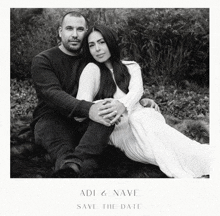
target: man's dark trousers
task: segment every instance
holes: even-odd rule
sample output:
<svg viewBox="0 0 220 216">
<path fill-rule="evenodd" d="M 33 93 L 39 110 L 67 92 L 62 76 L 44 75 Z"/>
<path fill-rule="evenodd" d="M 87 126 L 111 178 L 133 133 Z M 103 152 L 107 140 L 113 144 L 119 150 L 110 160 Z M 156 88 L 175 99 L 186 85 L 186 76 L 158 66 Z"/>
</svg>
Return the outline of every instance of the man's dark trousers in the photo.
<svg viewBox="0 0 220 216">
<path fill-rule="evenodd" d="M 113 126 L 108 127 L 92 121 L 90 120 L 86 120 L 82 122 L 78 122 L 73 119 L 69 119 L 55 114 L 46 114 L 40 118 L 36 124 L 34 129 L 35 139 L 36 144 L 40 144 L 47 150 L 55 164 L 55 171 L 61 169 L 67 163 L 72 162 L 78 164 L 82 168 L 86 168 L 83 165 L 83 161 L 87 160 L 87 165 L 92 167 L 93 165 L 88 163 L 91 159 L 91 163 L 103 152 L 104 148 L 108 145 L 109 137 L 115 127 Z"/>
</svg>

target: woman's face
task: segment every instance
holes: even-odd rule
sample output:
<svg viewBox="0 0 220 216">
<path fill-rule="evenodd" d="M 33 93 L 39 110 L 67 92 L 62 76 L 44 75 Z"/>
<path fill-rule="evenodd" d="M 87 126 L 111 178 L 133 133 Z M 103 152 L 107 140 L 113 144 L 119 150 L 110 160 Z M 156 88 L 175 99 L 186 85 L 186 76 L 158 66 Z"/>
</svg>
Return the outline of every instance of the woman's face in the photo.
<svg viewBox="0 0 220 216">
<path fill-rule="evenodd" d="M 107 64 L 111 55 L 111 54 L 105 41 L 101 33 L 97 31 L 94 31 L 89 35 L 88 40 L 89 49 L 91 54 L 96 61 L 100 63 L 104 63 Z"/>
</svg>

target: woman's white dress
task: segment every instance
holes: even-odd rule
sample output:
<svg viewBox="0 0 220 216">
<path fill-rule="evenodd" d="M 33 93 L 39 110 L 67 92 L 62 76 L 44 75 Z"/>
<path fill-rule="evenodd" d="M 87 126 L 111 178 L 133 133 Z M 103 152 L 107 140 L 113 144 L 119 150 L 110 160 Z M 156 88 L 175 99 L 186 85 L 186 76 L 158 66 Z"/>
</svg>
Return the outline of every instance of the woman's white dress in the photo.
<svg viewBox="0 0 220 216">
<path fill-rule="evenodd" d="M 136 62 L 126 61 L 122 61 L 128 68 L 131 78 L 129 85 L 129 92 L 126 94 L 117 87 L 116 93 L 114 94 L 114 98 L 123 103 L 126 108 L 126 112 L 124 113 L 120 123 L 116 126 L 110 137 L 111 144 L 119 148 L 131 159 L 135 161 L 157 165 L 167 176 L 177 178 L 188 178 L 199 177 L 210 174 L 211 156 L 210 145 L 202 144 L 204 145 L 190 139 L 175 129 L 166 124 L 163 115 L 151 108 L 147 108 L 140 105 L 139 101 L 143 93 L 143 84 L 140 67 Z M 96 64 L 89 63 L 82 72 L 80 79 L 77 99 L 91 101 L 93 101 L 99 89 L 100 79 L 100 70 Z M 113 70 L 112 72 L 113 77 L 114 79 Z"/>
</svg>

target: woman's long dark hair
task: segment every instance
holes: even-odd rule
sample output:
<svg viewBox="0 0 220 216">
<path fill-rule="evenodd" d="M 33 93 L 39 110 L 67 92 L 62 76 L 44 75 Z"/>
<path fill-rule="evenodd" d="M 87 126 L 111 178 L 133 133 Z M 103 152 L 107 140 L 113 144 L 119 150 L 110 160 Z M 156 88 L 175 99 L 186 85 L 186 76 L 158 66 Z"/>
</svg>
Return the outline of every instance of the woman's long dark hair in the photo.
<svg viewBox="0 0 220 216">
<path fill-rule="evenodd" d="M 100 32 L 107 45 L 109 50 L 111 54 L 110 60 L 112 64 L 113 68 L 114 75 L 117 85 L 124 93 L 128 93 L 128 88 L 130 80 L 130 75 L 126 66 L 121 62 L 120 57 L 120 51 L 115 34 L 114 33 L 111 29 L 107 27 L 102 25 L 96 25 L 91 28 L 88 31 L 84 39 L 83 44 L 83 50 L 84 58 L 85 58 L 87 62 L 92 62 L 99 66 L 101 72 L 100 87 L 99 91 L 96 96 L 95 100 L 107 98 L 113 98 L 113 96 L 116 91 L 116 86 L 114 81 L 110 70 L 106 67 L 104 63 L 102 63 L 96 62 L 90 53 L 89 49 L 88 40 L 89 35 L 94 31 L 96 31 Z"/>
</svg>

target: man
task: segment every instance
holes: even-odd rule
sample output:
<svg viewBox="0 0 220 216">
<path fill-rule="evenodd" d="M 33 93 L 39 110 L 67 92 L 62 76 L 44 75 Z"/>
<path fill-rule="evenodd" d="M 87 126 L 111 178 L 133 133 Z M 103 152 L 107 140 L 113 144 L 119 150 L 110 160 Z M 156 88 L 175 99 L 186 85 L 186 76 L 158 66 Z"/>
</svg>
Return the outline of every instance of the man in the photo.
<svg viewBox="0 0 220 216">
<path fill-rule="evenodd" d="M 61 44 L 57 47 L 52 48 L 39 54 L 33 59 L 31 71 L 38 98 L 38 104 L 33 114 L 33 121 L 31 125 L 33 129 L 36 143 L 43 146 L 47 150 L 55 164 L 55 171 L 52 177 L 77 177 L 80 171 L 88 166 L 92 169 L 96 167 L 96 159 L 102 152 L 108 143 L 109 137 L 114 128 L 114 125 L 120 117 L 121 110 L 123 109 L 123 104 L 119 102 L 113 104 L 101 102 L 95 104 L 85 101 L 80 101 L 75 98 L 77 92 L 79 76 L 85 66 L 85 63 L 82 58 L 81 53 L 82 42 L 88 26 L 86 19 L 79 12 L 68 12 L 63 18 L 59 30 L 59 35 L 61 39 Z M 75 121 L 74 117 L 85 117 L 88 119 L 81 123 Z"/>
<path fill-rule="evenodd" d="M 107 111 L 110 106 L 100 103 L 95 104 L 84 101 L 80 101 L 75 98 L 77 91 L 77 80 L 85 64 L 80 53 L 82 43 L 87 27 L 87 22 L 85 18 L 77 12 L 70 12 L 63 17 L 61 25 L 59 29 L 59 35 L 61 39 L 61 45 L 45 51 L 39 54 L 33 59 L 31 71 L 38 98 L 38 104 L 33 114 L 33 118 L 32 127 L 34 131 L 35 138 L 35 142 L 41 145 L 47 150 L 55 164 L 55 170 L 54 177 L 76 177 L 83 165 L 83 160 L 91 160 L 91 165 L 96 156 L 100 154 L 107 144 L 109 136 L 115 126 L 110 124 L 110 120 L 103 118 L 99 113 L 103 114 L 108 113 L 108 116 L 115 117 L 115 112 Z M 83 117 L 87 117 L 89 120 L 79 123 L 74 120 L 74 116 Z"/>
</svg>

